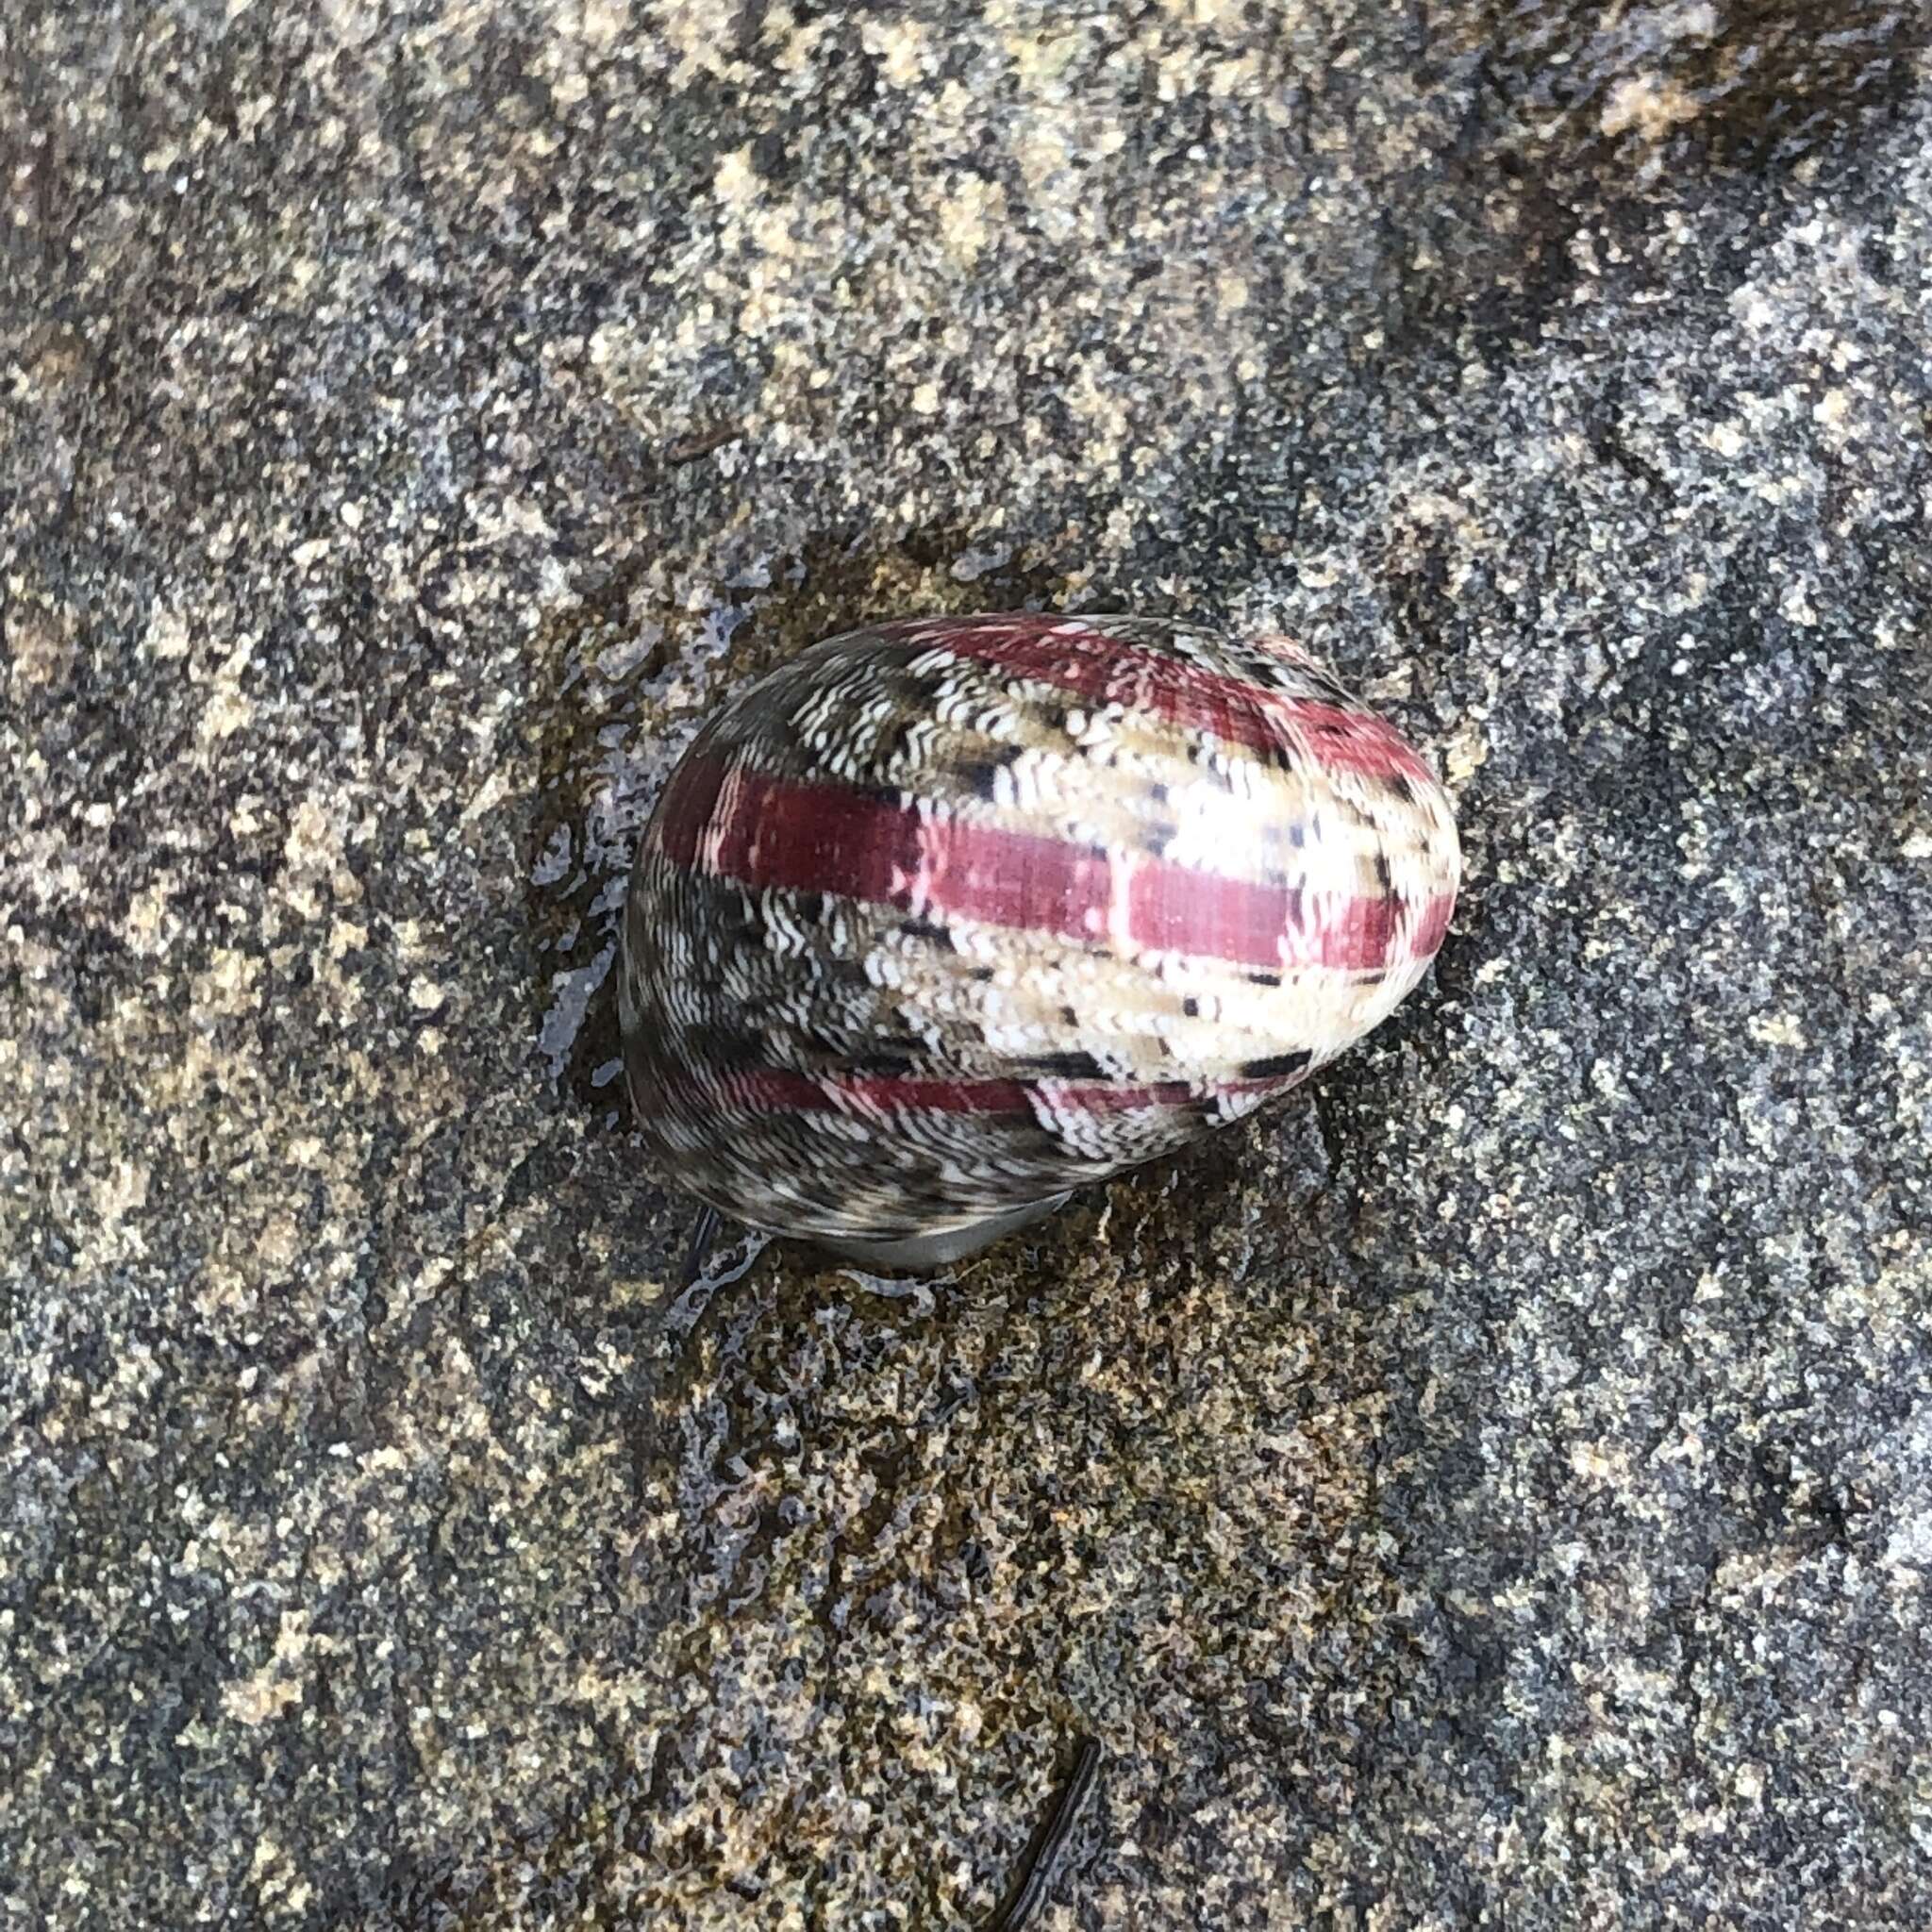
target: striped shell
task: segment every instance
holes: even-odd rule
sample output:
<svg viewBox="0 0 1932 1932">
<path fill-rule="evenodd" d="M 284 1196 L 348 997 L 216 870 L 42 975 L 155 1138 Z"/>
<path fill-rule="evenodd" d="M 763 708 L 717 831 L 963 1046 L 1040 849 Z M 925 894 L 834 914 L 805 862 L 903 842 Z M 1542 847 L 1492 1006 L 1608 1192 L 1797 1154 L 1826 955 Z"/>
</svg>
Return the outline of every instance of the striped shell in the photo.
<svg viewBox="0 0 1932 1932">
<path fill-rule="evenodd" d="M 671 1177 L 732 1218 L 888 1263 L 927 1262 L 972 1251 L 1091 1183 L 1245 1116 L 1362 1038 L 1421 978 L 1449 926 L 1460 863 L 1450 803 L 1439 782 L 1398 734 L 1287 641 L 1130 618 L 1013 615 L 892 623 L 824 641 L 763 679 L 708 724 L 676 768 L 641 841 L 625 911 L 621 1001 L 627 1074 L 643 1135 Z"/>
</svg>

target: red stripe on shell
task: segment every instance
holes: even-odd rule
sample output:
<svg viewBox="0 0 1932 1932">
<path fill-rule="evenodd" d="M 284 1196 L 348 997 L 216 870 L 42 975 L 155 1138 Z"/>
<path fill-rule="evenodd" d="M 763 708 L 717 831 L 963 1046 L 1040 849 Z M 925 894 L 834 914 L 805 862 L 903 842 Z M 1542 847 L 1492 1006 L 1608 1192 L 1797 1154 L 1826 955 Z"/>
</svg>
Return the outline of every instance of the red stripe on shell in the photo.
<svg viewBox="0 0 1932 1932">
<path fill-rule="evenodd" d="M 687 758 L 667 790 L 649 834 L 671 862 L 725 877 L 751 889 L 828 893 L 897 908 L 916 917 L 963 920 L 1274 971 L 1315 966 L 1357 974 L 1431 956 L 1448 927 L 1453 893 L 1411 903 L 1394 895 L 1308 896 L 1299 888 L 1236 879 L 1138 854 L 1117 857 L 1052 837 L 958 820 L 926 804 L 845 786 L 777 778 L 703 754 Z"/>
<path fill-rule="evenodd" d="M 1454 913 L 1456 895 L 1452 892 L 1436 896 L 1425 903 L 1409 943 L 1413 956 L 1420 959 L 1431 958 L 1441 947 L 1446 936 Z"/>
<path fill-rule="evenodd" d="M 953 656 L 991 666 L 1100 705 L 1111 705 L 1260 753 L 1283 752 L 1296 758 L 1371 778 L 1403 777 L 1434 787 L 1434 775 L 1394 729 L 1377 715 L 1270 690 L 1063 620 L 1013 618 L 906 626 L 906 633 Z"/>
</svg>

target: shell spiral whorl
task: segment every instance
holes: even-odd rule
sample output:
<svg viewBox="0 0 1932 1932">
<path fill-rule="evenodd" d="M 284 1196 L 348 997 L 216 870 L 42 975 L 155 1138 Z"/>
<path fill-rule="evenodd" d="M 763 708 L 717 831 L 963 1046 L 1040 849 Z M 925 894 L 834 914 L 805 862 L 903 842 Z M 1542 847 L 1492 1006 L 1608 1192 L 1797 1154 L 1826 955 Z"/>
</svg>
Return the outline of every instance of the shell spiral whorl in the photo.
<svg viewBox="0 0 1932 1932">
<path fill-rule="evenodd" d="M 1291 643 L 1147 619 L 1019 615 L 891 623 L 825 641 L 764 678 L 708 722 L 675 769 L 641 841 L 625 910 L 620 999 L 628 1080 L 646 1141 L 671 1177 L 730 1217 L 891 1265 L 967 1254 L 1093 1182 L 1249 1114 L 1369 1032 L 1421 979 L 1449 926 L 1460 868 L 1452 808 L 1440 782 L 1396 732 Z"/>
</svg>

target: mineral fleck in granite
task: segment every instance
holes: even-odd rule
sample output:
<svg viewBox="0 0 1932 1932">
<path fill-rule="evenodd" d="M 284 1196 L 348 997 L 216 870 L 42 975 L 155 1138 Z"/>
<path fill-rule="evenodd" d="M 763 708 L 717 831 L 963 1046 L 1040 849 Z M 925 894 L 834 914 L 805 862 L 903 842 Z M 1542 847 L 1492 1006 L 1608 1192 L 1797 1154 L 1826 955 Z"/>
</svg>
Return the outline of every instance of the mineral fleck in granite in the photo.
<svg viewBox="0 0 1932 1932">
<path fill-rule="evenodd" d="M 1932 15 L 1879 0 L 796 4 L 14 0 L 0 20 L 0 1928 L 44 1932 L 211 1927 L 298 1932 L 856 1932 L 984 1926 L 1083 1734 L 1106 1755 L 1036 1932 L 1914 1928 L 1932 1897 Z M 1416 742 L 1455 795 L 1468 885 L 1430 981 L 1281 1113 L 1086 1195 L 1023 1240 L 933 1276 L 890 1280 L 743 1241 L 679 1289 L 691 1208 L 651 1172 L 621 1093 L 612 970 L 626 864 L 666 772 L 718 704 L 819 637 L 888 619 L 1019 608 L 1161 613 L 1298 636 Z"/>
</svg>

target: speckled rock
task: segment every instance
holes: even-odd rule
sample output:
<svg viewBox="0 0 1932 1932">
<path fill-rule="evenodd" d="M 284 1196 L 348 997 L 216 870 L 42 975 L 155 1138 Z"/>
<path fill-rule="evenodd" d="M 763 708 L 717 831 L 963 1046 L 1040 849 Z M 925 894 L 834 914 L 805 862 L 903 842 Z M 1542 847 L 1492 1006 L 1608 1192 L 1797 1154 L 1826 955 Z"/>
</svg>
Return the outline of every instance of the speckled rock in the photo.
<svg viewBox="0 0 1932 1932">
<path fill-rule="evenodd" d="M 933 1928 L 983 1923 L 1078 1730 L 1108 1758 L 1042 1924 L 1050 1928 L 1902 1927 L 1923 1923 L 1932 1852 L 1932 73 L 1919 12 L 1873 0 L 1241 5 L 791 7 L 682 0 L 140 7 L 94 0 L 0 19 L 0 1926 Z M 872 618 L 1024 605 L 1183 611 L 1298 632 L 1412 733 L 1456 789 L 1470 885 L 1432 986 L 1283 1117 L 1080 1201 L 1043 1233 L 928 1282 L 877 1282 L 774 1246 L 675 1287 L 690 1209 L 653 1182 L 619 1105 L 609 968 L 628 844 L 667 768 L 718 698 L 809 640 Z"/>
</svg>

